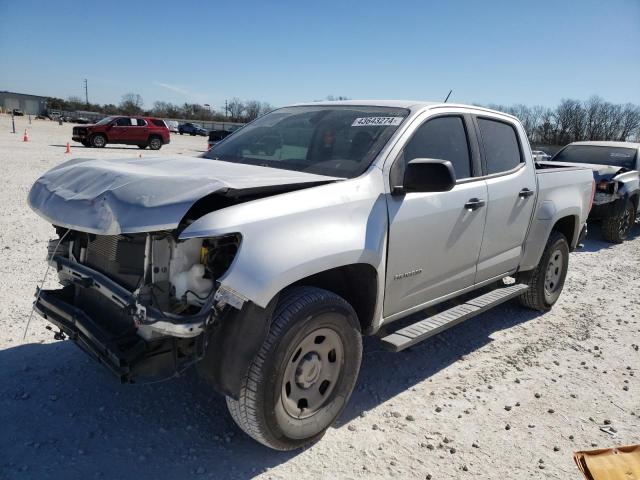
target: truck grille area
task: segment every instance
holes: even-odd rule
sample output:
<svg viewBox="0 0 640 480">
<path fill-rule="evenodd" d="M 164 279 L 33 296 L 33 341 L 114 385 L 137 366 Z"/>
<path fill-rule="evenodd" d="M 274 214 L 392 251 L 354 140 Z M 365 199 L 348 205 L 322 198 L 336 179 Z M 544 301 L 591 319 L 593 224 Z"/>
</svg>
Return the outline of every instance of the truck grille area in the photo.
<svg viewBox="0 0 640 480">
<path fill-rule="evenodd" d="M 129 289 L 134 290 L 140 282 L 144 273 L 145 235 L 120 235 L 112 236 L 90 235 L 87 245 L 85 264 L 109 277 Z"/>
</svg>

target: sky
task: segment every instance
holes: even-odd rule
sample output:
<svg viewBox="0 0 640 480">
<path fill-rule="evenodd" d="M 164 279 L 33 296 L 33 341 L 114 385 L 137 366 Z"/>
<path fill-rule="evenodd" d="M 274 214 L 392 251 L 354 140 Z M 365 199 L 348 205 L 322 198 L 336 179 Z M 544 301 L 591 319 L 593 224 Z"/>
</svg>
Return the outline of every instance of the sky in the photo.
<svg viewBox="0 0 640 480">
<path fill-rule="evenodd" d="M 207 104 L 219 110 L 226 98 L 255 99 L 277 106 L 341 95 L 354 99 L 384 99 L 442 100 L 452 88 L 451 100 L 458 103 L 554 105 L 564 98 L 586 99 L 594 94 L 616 103 L 640 103 L 640 0 L 426 1 L 331 0 L 311 1 L 140 1 L 0 0 L 0 90 L 65 98 L 84 95 L 83 79 L 87 78 L 91 103 L 118 103 L 124 93 L 139 93 L 149 109 L 155 100 Z"/>
</svg>

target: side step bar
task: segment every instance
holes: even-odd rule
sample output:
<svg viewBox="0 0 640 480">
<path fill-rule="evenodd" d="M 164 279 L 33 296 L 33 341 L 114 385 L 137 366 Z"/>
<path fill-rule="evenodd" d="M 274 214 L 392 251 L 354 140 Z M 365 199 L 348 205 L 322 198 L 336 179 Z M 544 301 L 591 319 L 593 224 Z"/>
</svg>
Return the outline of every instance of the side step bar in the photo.
<svg viewBox="0 0 640 480">
<path fill-rule="evenodd" d="M 440 313 L 416 322 L 381 338 L 382 346 L 391 351 L 398 352 L 418 343 L 464 321 L 482 313 L 497 305 L 519 296 L 527 290 L 528 286 L 524 284 L 515 284 L 498 288 Z"/>
</svg>

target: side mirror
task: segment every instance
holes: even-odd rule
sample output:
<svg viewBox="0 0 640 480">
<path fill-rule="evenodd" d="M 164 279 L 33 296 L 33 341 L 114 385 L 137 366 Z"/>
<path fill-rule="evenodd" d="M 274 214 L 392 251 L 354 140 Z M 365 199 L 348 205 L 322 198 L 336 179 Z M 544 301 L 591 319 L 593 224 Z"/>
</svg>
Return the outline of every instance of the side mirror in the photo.
<svg viewBox="0 0 640 480">
<path fill-rule="evenodd" d="M 452 190 L 456 183 L 455 172 L 450 161 L 435 159 L 430 159 L 418 158 L 409 161 L 405 168 L 403 180 L 403 184 L 398 187 L 394 187 L 394 193 L 425 192 L 440 192 Z"/>
</svg>

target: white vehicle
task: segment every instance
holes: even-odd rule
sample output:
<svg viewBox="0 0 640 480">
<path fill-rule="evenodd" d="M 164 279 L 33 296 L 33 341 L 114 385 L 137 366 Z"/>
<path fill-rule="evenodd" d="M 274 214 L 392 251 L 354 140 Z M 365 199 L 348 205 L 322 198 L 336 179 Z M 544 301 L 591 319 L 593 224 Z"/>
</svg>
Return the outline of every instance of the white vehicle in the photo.
<svg viewBox="0 0 640 480">
<path fill-rule="evenodd" d="M 174 120 L 164 120 L 164 121 L 168 128 L 170 132 L 174 133 L 178 133 L 179 131 L 179 122 Z"/>
<path fill-rule="evenodd" d="M 549 160 L 551 159 L 551 155 L 550 155 L 543 151 L 539 150 L 532 150 L 532 155 L 533 159 L 535 162 Z"/>
<path fill-rule="evenodd" d="M 76 159 L 55 167 L 35 182 L 28 197 L 31 208 L 55 226 L 58 236 L 50 242 L 50 262 L 56 267 L 63 289 L 38 291 L 35 310 L 60 329 L 57 338 L 67 336 L 127 383 L 142 377 L 170 377 L 197 363 L 200 372 L 226 398 L 232 417 L 247 434 L 273 449 L 295 449 L 319 439 L 344 409 L 357 379 L 362 357 L 362 335 L 379 335 L 384 346 L 397 352 L 515 297 L 526 307 L 543 311 L 551 309 L 562 291 L 570 255 L 584 233 L 594 189 L 592 171 L 576 166 L 536 168 L 522 124 L 513 116 L 473 106 L 403 101 L 350 101 L 313 103 L 282 108 L 262 116 L 214 146 L 201 158 Z M 392 322 L 422 312 L 410 326 L 393 328 Z"/>
</svg>

